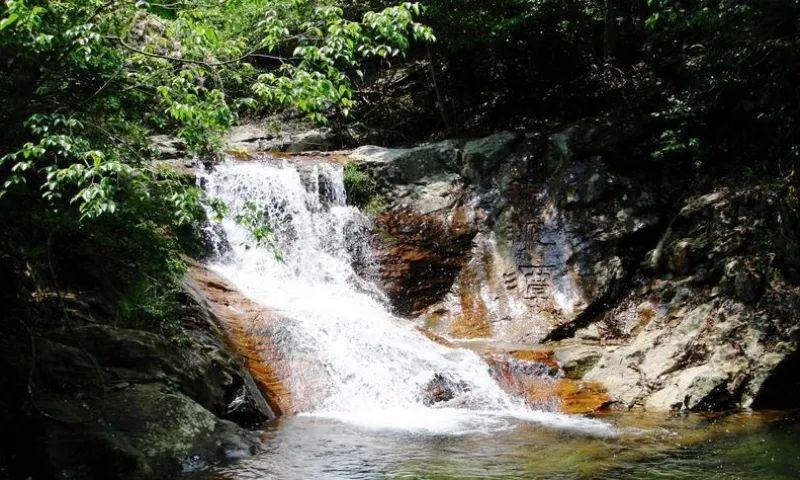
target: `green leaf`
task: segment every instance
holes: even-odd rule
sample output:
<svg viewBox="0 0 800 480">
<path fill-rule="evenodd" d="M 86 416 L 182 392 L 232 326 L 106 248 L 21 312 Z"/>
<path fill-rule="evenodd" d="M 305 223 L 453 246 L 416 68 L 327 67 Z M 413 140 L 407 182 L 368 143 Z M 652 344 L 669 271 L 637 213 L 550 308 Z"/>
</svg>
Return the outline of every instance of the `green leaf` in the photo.
<svg viewBox="0 0 800 480">
<path fill-rule="evenodd" d="M 11 26 L 19 19 L 19 15 L 15 13 L 13 13 L 10 15 L 0 20 L 0 31 L 5 29 L 10 26 Z"/>
</svg>

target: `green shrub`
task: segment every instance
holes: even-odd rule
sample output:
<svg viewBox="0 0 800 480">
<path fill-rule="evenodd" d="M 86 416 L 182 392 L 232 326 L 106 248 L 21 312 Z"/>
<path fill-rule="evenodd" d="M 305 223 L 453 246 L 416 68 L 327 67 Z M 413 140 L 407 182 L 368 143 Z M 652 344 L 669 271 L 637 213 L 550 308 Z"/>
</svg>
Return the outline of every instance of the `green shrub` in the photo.
<svg viewBox="0 0 800 480">
<path fill-rule="evenodd" d="M 344 166 L 343 179 L 348 201 L 353 205 L 363 208 L 370 204 L 377 192 L 376 182 L 369 173 L 365 172 L 358 164 L 350 162 Z"/>
</svg>

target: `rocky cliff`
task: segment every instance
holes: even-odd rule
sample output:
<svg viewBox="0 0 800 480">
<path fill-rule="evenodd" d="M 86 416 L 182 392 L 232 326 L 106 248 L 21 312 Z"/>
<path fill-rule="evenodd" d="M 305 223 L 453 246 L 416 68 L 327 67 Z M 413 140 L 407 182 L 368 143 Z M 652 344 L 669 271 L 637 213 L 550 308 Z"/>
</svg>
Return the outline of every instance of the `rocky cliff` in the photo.
<svg viewBox="0 0 800 480">
<path fill-rule="evenodd" d="M 452 140 L 404 149 L 360 147 L 347 159 L 372 178 L 377 204 L 386 207 L 376 214 L 374 242 L 380 263 L 374 274 L 382 282 L 398 313 L 413 317 L 433 333 L 451 341 L 466 340 L 493 348 L 552 351 L 563 377 L 601 383 L 609 395 L 609 405 L 626 408 L 709 410 L 742 407 L 797 406 L 798 381 L 790 373 L 798 363 L 798 238 L 796 214 L 782 194 L 764 181 L 679 171 L 642 154 L 652 134 L 651 120 L 632 117 L 584 122 L 548 132 L 520 133 L 503 132 L 478 140 Z"/>
</svg>

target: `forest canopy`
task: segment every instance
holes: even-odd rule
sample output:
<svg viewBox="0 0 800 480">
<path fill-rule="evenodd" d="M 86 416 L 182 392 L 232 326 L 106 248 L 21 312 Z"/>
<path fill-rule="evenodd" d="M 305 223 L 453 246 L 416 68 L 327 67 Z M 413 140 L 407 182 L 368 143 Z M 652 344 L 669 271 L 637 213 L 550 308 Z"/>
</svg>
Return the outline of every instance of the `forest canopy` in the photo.
<svg viewBox="0 0 800 480">
<path fill-rule="evenodd" d="M 165 172 L 153 169 L 148 163 L 146 136 L 149 132 L 169 131 L 184 139 L 195 154 L 210 155 L 221 149 L 221 136 L 241 111 L 269 106 L 294 106 L 312 119 L 322 123 L 333 108 L 346 115 L 353 104 L 352 78 L 360 73 L 358 64 L 366 58 L 396 56 L 406 51 L 411 40 L 433 41 L 431 30 L 413 19 L 421 13 L 419 4 L 405 3 L 362 15 L 357 21 L 344 18 L 342 9 L 329 2 L 287 0 L 158 2 L 113 0 L 46 1 L 7 0 L 0 25 L 0 45 L 9 69 L 2 81 L 3 111 L 9 113 L 3 135 L 3 166 L 11 169 L 2 186 L 2 193 L 26 183 L 54 205 L 64 199 L 78 207 L 83 217 L 97 217 L 139 200 L 164 200 L 172 204 L 177 223 L 187 223 L 199 192 L 176 185 Z"/>
</svg>

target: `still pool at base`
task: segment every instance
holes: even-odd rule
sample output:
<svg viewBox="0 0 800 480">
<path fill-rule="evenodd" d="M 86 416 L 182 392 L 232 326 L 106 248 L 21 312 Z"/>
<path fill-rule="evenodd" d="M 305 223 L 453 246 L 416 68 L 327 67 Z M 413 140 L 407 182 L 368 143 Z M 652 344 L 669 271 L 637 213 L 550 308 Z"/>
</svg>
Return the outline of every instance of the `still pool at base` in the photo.
<svg viewBox="0 0 800 480">
<path fill-rule="evenodd" d="M 312 417 L 289 417 L 277 420 L 263 430 L 264 449 L 253 457 L 187 474 L 185 478 L 195 480 L 226 479 L 298 479 L 321 478 L 346 479 L 452 479 L 475 478 L 522 479 L 540 478 L 545 479 L 792 479 L 800 477 L 800 414 L 784 413 L 740 413 L 714 416 L 631 413 L 608 414 L 597 418 L 610 424 L 619 434 L 612 436 L 597 436 L 572 430 L 566 431 L 522 421 L 498 431 L 446 435 L 385 429 L 368 429 L 328 419 Z"/>
</svg>

